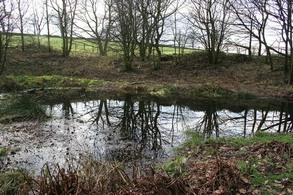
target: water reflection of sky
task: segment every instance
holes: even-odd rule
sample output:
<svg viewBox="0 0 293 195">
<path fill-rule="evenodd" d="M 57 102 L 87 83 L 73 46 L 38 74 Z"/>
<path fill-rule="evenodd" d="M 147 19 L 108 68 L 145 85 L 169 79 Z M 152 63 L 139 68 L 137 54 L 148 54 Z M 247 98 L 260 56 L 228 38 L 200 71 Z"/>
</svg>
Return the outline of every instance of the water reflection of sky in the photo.
<svg viewBox="0 0 293 195">
<path fill-rule="evenodd" d="M 135 127 L 135 131 L 137 139 L 126 139 L 120 134 L 119 129 L 115 124 L 119 123 L 119 118 L 123 113 L 123 101 L 108 101 L 109 115 L 109 121 L 111 121 L 111 126 L 106 123 L 106 118 L 104 110 L 101 117 L 98 124 L 94 121 L 98 111 L 99 101 L 92 101 L 84 103 L 80 102 L 76 103 L 71 103 L 74 112 L 69 114 L 70 117 L 64 118 L 64 112 L 62 104 L 55 105 L 47 108 L 47 114 L 52 116 L 52 120 L 48 121 L 44 126 L 44 129 L 50 131 L 56 131 L 56 135 L 61 137 L 70 134 L 70 140 L 74 140 L 75 144 L 82 146 L 87 151 L 94 154 L 96 157 L 105 158 L 110 149 L 114 149 L 113 150 L 125 147 L 131 147 L 138 148 L 141 140 L 141 130 Z M 161 135 L 162 149 L 155 148 L 152 153 L 150 145 L 146 144 L 146 148 L 150 150 L 145 152 L 149 153 L 151 159 L 161 156 L 165 157 L 169 155 L 172 150 L 172 147 L 181 145 L 185 139 L 184 130 L 195 123 L 193 115 L 196 114 L 185 108 L 180 115 L 173 116 L 174 106 L 160 106 L 161 111 L 158 120 L 158 125 Z M 134 112 L 137 112 L 137 103 L 134 103 Z M 153 110 L 153 115 L 157 110 Z M 152 140 L 146 140 L 149 142 Z"/>
<path fill-rule="evenodd" d="M 184 132 L 189 131 L 203 132 L 206 137 L 214 137 L 249 136 L 258 129 L 267 129 L 270 131 L 276 131 L 280 128 L 283 129 L 283 123 L 278 125 L 279 121 L 286 121 L 283 117 L 287 114 L 280 115 L 280 111 L 272 111 L 256 109 L 248 109 L 237 112 L 233 112 L 226 109 L 217 110 L 215 106 L 208 106 L 206 110 L 200 109 L 191 109 L 187 106 L 169 105 L 167 106 L 159 105 L 154 102 L 121 101 L 115 100 L 96 100 L 98 101 L 76 102 L 67 102 L 60 104 L 46 105 L 46 112 L 51 118 L 41 126 L 43 140 L 39 137 L 29 137 L 31 144 L 25 144 L 21 147 L 27 152 L 21 152 L 11 158 L 18 162 L 18 166 L 26 167 L 31 170 L 40 170 L 43 165 L 48 162 L 64 163 L 66 158 L 72 157 L 78 159 L 83 158 L 86 154 L 95 158 L 95 159 L 131 163 L 138 165 L 145 165 L 160 162 L 167 159 L 172 153 L 174 147 L 179 146 L 188 138 Z M 13 135 L 5 135 L 8 137 Z M 23 134 L 20 136 L 27 136 Z"/>
<path fill-rule="evenodd" d="M 100 101 L 95 101 L 71 103 L 71 110 L 67 111 L 68 116 L 64 118 L 65 112 L 64 105 L 59 104 L 47 109 L 47 113 L 51 115 L 53 119 L 47 123 L 52 129 L 59 129 L 57 134 L 64 134 L 69 131 L 76 136 L 73 140 L 86 147 L 88 151 L 94 152 L 98 156 L 105 158 L 110 149 L 117 150 L 123 146 L 142 147 L 138 144 L 146 139 L 148 143 L 142 146 L 149 150 L 154 149 L 157 156 L 161 151 L 161 155 L 168 155 L 171 150 L 170 148 L 178 146 L 183 143 L 186 138 L 184 132 L 185 130 L 204 132 L 209 125 L 204 125 L 204 123 L 211 123 L 210 136 L 214 137 L 248 136 L 257 129 L 261 122 L 264 115 L 263 111 L 248 110 L 237 113 L 226 110 L 215 110 L 209 113 L 206 111 L 194 111 L 186 107 L 173 105 L 156 107 L 156 104 L 152 102 L 143 105 L 150 111 L 152 118 L 158 113 L 158 118 L 156 122 L 161 135 L 156 139 L 160 139 L 161 147 L 155 148 L 151 146 L 153 137 L 150 132 L 146 132 L 149 136 L 142 138 L 142 128 L 137 125 L 128 130 L 135 134 L 131 139 L 124 138 L 117 125 L 125 113 L 129 111 L 136 115 L 139 109 L 139 102 L 133 102 L 131 106 L 130 110 L 124 111 L 124 101 L 110 100 L 106 100 L 108 114 L 103 106 L 99 111 Z M 278 111 L 270 112 L 266 115 L 266 121 L 261 127 L 265 128 L 272 125 L 278 118 L 280 113 Z M 98 124 L 95 117 L 100 110 L 101 114 Z M 150 119 L 149 123 L 153 123 L 155 119 Z M 131 121 L 131 123 L 140 123 L 136 121 Z M 106 121 L 110 121 L 111 126 Z M 276 132 L 276 127 L 273 128 Z M 132 117 L 130 120 L 134 120 Z"/>
</svg>

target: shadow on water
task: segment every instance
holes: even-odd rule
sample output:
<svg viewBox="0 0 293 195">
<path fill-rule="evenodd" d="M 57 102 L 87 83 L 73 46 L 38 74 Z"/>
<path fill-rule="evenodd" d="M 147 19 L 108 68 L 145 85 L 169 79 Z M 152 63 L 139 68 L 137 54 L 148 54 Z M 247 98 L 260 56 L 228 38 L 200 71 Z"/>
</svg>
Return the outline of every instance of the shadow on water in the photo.
<svg viewBox="0 0 293 195">
<path fill-rule="evenodd" d="M 220 101 L 206 100 L 183 101 L 171 102 L 167 100 L 140 99 L 130 96 L 125 96 L 119 99 L 93 98 L 88 100 L 73 101 L 67 98 L 51 101 L 45 101 L 46 113 L 50 116 L 50 120 L 42 124 L 41 128 L 46 137 L 42 142 L 42 146 L 33 149 L 27 148 L 26 150 L 35 152 L 26 154 L 19 153 L 19 156 L 15 156 L 17 162 L 30 163 L 36 169 L 40 168 L 45 162 L 53 160 L 59 162 L 71 153 L 76 158 L 81 158 L 86 153 L 100 160 L 124 162 L 129 165 L 143 166 L 166 160 L 172 153 L 173 148 L 180 145 L 187 139 L 186 131 L 193 131 L 202 133 L 206 138 L 213 137 L 230 137 L 239 136 L 248 137 L 258 131 L 281 132 L 290 133 L 293 129 L 292 125 L 293 107 L 292 102 L 279 102 L 277 101 L 269 102 L 253 100 L 247 101 L 236 101 L 224 100 Z M 33 143 L 31 147 L 36 147 Z M 37 137 L 34 139 L 41 139 Z"/>
</svg>

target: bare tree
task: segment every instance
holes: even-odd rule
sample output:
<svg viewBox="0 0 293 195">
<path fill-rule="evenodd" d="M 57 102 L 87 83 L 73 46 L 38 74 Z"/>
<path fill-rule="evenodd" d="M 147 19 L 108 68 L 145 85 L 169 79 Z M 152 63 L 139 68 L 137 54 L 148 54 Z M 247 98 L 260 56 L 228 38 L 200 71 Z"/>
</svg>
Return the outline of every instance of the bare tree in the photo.
<svg viewBox="0 0 293 195">
<path fill-rule="evenodd" d="M 132 64 L 135 54 L 137 31 L 138 30 L 137 25 L 137 12 L 135 8 L 135 2 L 132 0 L 115 0 L 113 1 L 114 5 L 114 9 L 116 14 L 115 22 L 116 20 L 116 28 L 117 30 L 115 36 L 119 42 L 122 49 L 123 55 L 123 59 L 126 72 L 127 71 L 132 69 Z"/>
<path fill-rule="evenodd" d="M 193 28 L 193 32 L 194 36 L 204 47 L 208 54 L 209 59 L 209 63 L 213 64 L 217 64 L 220 52 L 223 48 L 225 42 L 228 38 L 230 34 L 231 30 L 231 26 L 232 20 L 231 14 L 229 6 L 229 0 L 191 0 L 192 7 L 189 19 Z"/>
<path fill-rule="evenodd" d="M 49 12 L 49 0 L 44 0 L 45 7 L 45 11 L 46 15 L 45 13 L 46 21 L 47 33 L 47 37 L 48 51 L 51 52 L 50 37 L 51 36 L 50 31 L 50 17 L 51 19 Z"/>
<path fill-rule="evenodd" d="M 242 48 L 246 49 L 248 52 L 249 57 L 252 57 L 252 46 L 255 36 L 253 36 L 255 31 L 254 28 L 255 24 L 253 19 L 256 14 L 256 10 L 252 3 L 249 3 L 250 0 L 241 0 L 231 3 L 230 5 L 236 21 L 233 24 L 234 31 L 237 36 L 237 39 L 232 41 L 231 45 Z M 260 46 L 259 47 L 259 52 L 258 52 L 260 55 L 261 47 L 261 42 L 258 42 Z M 258 36 L 259 33 L 254 34 Z"/>
<path fill-rule="evenodd" d="M 152 60 L 153 60 L 154 69 L 160 69 L 160 62 L 162 53 L 160 49 L 161 39 L 166 27 L 166 22 L 167 18 L 171 16 L 178 8 L 179 0 L 137 0 L 133 1 L 127 0 L 122 1 L 114 0 L 116 17 L 116 21 L 115 25 L 117 29 L 116 38 L 121 43 L 124 59 L 125 64 L 131 64 L 135 53 L 135 49 L 137 45 L 139 49 L 139 54 L 142 61 L 150 60 L 151 55 L 153 56 Z M 131 66 L 127 65 L 126 68 L 127 69 L 131 68 Z"/>
<path fill-rule="evenodd" d="M 165 31 L 167 19 L 171 16 L 179 9 L 180 5 L 180 1 L 176 0 L 158 0 L 152 2 L 154 3 L 150 6 L 153 6 L 151 15 L 153 19 L 153 25 L 154 25 L 153 29 L 154 31 L 152 39 L 152 43 L 156 51 L 157 55 L 157 59 L 154 63 L 154 69 L 160 69 L 160 66 L 162 53 L 160 49 L 160 45 L 162 36 Z"/>
<path fill-rule="evenodd" d="M 238 27 L 239 27 L 249 34 L 249 47 L 241 46 L 249 50 L 249 54 L 251 57 L 251 50 L 252 38 L 258 41 L 258 56 L 261 56 L 263 51 L 262 46 L 264 46 L 266 52 L 267 60 L 270 65 L 272 71 L 273 69 L 273 64 L 271 54 L 271 49 L 267 40 L 267 31 L 269 19 L 269 13 L 267 12 L 269 4 L 269 0 L 242 0 L 231 3 L 231 7 L 237 18 L 237 22 L 236 23 Z"/>
<path fill-rule="evenodd" d="M 284 73 L 289 75 L 288 76 L 288 82 L 289 84 L 293 84 L 293 47 L 292 43 L 293 39 L 292 15 L 293 9 L 293 1 L 291 0 L 272 0 L 270 9 L 266 11 L 274 18 L 276 26 L 275 29 L 278 32 L 285 47 L 284 53 L 277 51 L 278 52 L 285 57 L 284 69 Z"/>
<path fill-rule="evenodd" d="M 2 74 L 4 70 L 5 65 L 7 60 L 7 51 L 10 41 L 11 37 L 11 33 L 13 30 L 13 22 L 12 13 L 14 9 L 14 5 L 11 3 L 5 0 L 0 0 L 0 74 Z"/>
<path fill-rule="evenodd" d="M 260 0 L 254 0 L 253 3 L 257 9 L 260 16 L 262 22 L 258 23 L 258 27 L 259 37 L 261 37 L 262 41 L 259 41 L 261 45 L 262 42 L 265 47 L 267 61 L 270 65 L 271 70 L 273 70 L 273 63 L 271 53 L 271 51 L 268 43 L 267 40 L 266 30 L 268 25 L 269 15 L 267 11 L 268 7 L 268 4 L 269 0 L 264 0 L 258 1 Z M 261 51 L 262 50 L 259 50 L 259 56 Z"/>
<path fill-rule="evenodd" d="M 136 8 L 139 13 L 138 20 L 139 20 L 138 25 L 138 30 L 137 34 L 136 41 L 139 47 L 139 54 L 142 61 L 150 60 L 151 53 L 152 47 L 151 40 L 153 36 L 153 20 L 151 16 L 152 10 L 152 0 L 137 0 L 136 3 Z"/>
<path fill-rule="evenodd" d="M 87 34 L 87 35 L 92 38 L 88 40 L 94 40 L 94 42 L 98 47 L 99 53 L 102 57 L 107 55 L 108 46 L 110 39 L 111 31 L 113 27 L 113 0 L 104 0 L 104 9 L 102 15 L 99 10 L 103 10 L 99 7 L 103 6 L 99 1 L 95 0 L 82 0 L 81 3 L 81 10 L 79 14 L 78 15 L 78 20 L 82 23 L 80 23 L 76 26 L 82 30 L 82 32 Z"/>
<path fill-rule="evenodd" d="M 29 3 L 24 0 L 16 0 L 18 13 L 19 24 L 19 28 L 21 37 L 21 41 L 22 51 L 26 50 L 25 49 L 24 32 L 24 26 L 26 25 L 27 21 L 25 18 L 26 13 L 27 14 L 29 7 Z"/>
<path fill-rule="evenodd" d="M 190 37 L 188 36 L 189 34 L 189 27 L 184 24 L 183 23 L 184 17 L 182 17 L 178 18 L 177 13 L 176 11 L 173 15 L 174 17 L 173 21 L 173 25 L 172 30 L 174 38 L 173 37 L 174 53 L 175 57 L 174 62 L 175 60 L 175 65 L 177 65 L 184 53 L 184 49 Z M 177 21 L 181 21 L 181 23 L 180 23 Z"/>
<path fill-rule="evenodd" d="M 238 17 L 238 21 L 240 21 L 240 25 L 250 33 L 259 43 L 259 56 L 262 50 L 261 46 L 263 45 L 265 47 L 267 59 L 271 66 L 272 71 L 273 69 L 273 64 L 271 54 L 271 52 L 277 53 L 285 58 L 284 69 L 284 73 L 288 75 L 288 83 L 293 85 L 293 50 L 292 43 L 293 39 L 292 16 L 293 9 L 292 0 L 242 0 L 237 2 L 237 4 L 231 4 L 234 10 Z M 272 38 L 273 40 L 269 42 L 268 36 L 268 32 L 274 32 L 275 36 Z M 274 43 L 277 43 L 285 48 L 280 50 Z M 269 25 L 267 24 L 272 23 Z"/>
<path fill-rule="evenodd" d="M 41 30 L 42 31 L 44 29 L 45 25 L 45 14 L 46 4 L 44 5 L 42 5 L 41 9 L 37 8 L 40 6 L 35 3 L 33 5 L 33 11 L 32 16 L 30 20 L 33 27 L 35 37 L 36 35 L 37 37 L 37 44 L 40 49 L 41 42 L 40 41 Z"/>
<path fill-rule="evenodd" d="M 60 1 L 56 0 L 50 0 L 53 9 L 56 13 L 58 15 L 56 15 L 58 22 L 58 27 L 59 27 L 62 40 L 62 45 L 63 57 L 65 58 L 69 56 L 72 48 L 73 36 L 74 31 L 73 33 L 74 22 L 76 14 L 76 10 L 78 2 L 78 0 L 64 0 Z"/>
</svg>

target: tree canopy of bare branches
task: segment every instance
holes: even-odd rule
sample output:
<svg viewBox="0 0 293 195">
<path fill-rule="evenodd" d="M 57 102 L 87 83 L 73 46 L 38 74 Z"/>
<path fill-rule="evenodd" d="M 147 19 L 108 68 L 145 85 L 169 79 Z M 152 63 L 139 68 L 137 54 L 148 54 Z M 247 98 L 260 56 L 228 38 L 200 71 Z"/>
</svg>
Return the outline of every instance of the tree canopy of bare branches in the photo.
<svg viewBox="0 0 293 195">
<path fill-rule="evenodd" d="M 78 1 L 79 0 L 61 0 L 63 1 L 55 0 L 50 0 L 51 4 L 52 7 L 56 14 L 57 24 L 60 30 L 60 32 L 62 40 L 62 45 L 63 57 L 65 58 L 69 56 L 72 48 L 73 35 L 74 31 L 74 21 L 76 16 L 76 12 Z"/>
<path fill-rule="evenodd" d="M 209 63 L 213 64 L 217 64 L 220 52 L 223 49 L 225 41 L 228 39 L 231 29 L 232 19 L 230 10 L 229 5 L 230 0 L 191 0 L 192 6 L 190 12 L 190 16 L 189 20 L 191 24 L 191 28 L 193 28 L 193 37 L 204 46 L 205 49 L 208 53 Z"/>
<path fill-rule="evenodd" d="M 231 5 L 237 17 L 237 23 L 239 27 L 245 29 L 246 32 L 250 34 L 250 38 L 249 43 L 251 44 L 252 37 L 258 41 L 258 56 L 262 55 L 262 46 L 264 46 L 266 56 L 271 67 L 273 71 L 272 52 L 284 56 L 285 60 L 284 67 L 284 73 L 288 75 L 288 83 L 293 84 L 293 68 L 292 41 L 292 0 L 241 0 L 235 2 L 237 3 Z M 274 32 L 275 35 L 274 38 L 270 37 L 268 32 Z M 280 49 L 276 47 L 276 43 L 282 47 L 285 49 Z M 274 40 L 268 41 L 269 38 Z M 247 47 L 251 49 L 251 46 Z"/>
<path fill-rule="evenodd" d="M 84 34 L 91 38 L 97 46 L 99 51 L 99 56 L 106 56 L 111 36 L 111 32 L 113 27 L 113 0 L 103 0 L 103 4 L 96 0 L 81 0 L 81 8 L 78 14 L 78 18 L 79 24 L 75 25 L 81 29 Z"/>
</svg>

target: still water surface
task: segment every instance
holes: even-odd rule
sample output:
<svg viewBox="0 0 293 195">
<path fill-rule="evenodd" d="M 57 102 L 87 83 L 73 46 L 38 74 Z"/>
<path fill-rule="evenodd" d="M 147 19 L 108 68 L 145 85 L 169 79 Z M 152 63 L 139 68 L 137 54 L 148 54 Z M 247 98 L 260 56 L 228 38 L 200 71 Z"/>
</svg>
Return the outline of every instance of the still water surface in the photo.
<svg viewBox="0 0 293 195">
<path fill-rule="evenodd" d="M 103 99 L 80 101 L 71 101 L 67 99 L 57 102 L 43 104 L 47 114 L 51 119 L 37 126 L 37 134 L 23 131 L 2 133 L 1 137 L 3 143 L 21 147 L 21 151 L 8 157 L 5 163 L 12 167 L 19 167 L 38 172 L 46 162 L 63 163 L 68 159 L 80 159 L 86 156 L 103 161 L 110 161 L 123 162 L 128 165 L 144 166 L 158 162 L 163 162 L 173 154 L 174 148 L 179 146 L 188 139 L 186 131 L 202 132 L 203 137 L 224 137 L 241 136 L 248 137 L 257 131 L 288 132 L 292 131 L 292 104 L 287 102 L 260 102 L 254 101 L 238 102 L 198 101 L 194 101 L 186 103 L 176 103 L 169 104 L 151 100 L 135 100 L 130 95 L 118 100 L 110 99 Z"/>
</svg>

